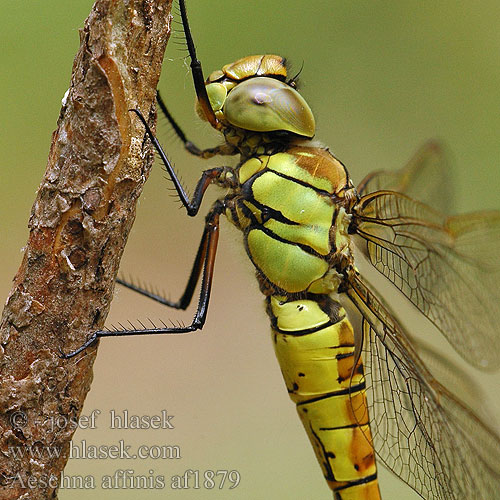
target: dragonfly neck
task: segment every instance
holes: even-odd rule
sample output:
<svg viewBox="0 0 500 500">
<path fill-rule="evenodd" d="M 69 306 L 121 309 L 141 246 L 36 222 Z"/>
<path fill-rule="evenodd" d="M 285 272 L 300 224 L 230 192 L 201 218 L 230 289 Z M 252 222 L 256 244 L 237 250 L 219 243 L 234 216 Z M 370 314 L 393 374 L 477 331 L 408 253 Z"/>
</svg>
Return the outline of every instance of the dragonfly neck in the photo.
<svg viewBox="0 0 500 500">
<path fill-rule="evenodd" d="M 258 155 L 270 155 L 285 151 L 291 146 L 297 143 L 303 143 L 304 139 L 289 133 L 279 132 L 274 132 L 266 133 L 250 131 L 234 127 L 228 127 L 223 132 L 227 143 L 236 148 L 244 159 Z"/>
</svg>

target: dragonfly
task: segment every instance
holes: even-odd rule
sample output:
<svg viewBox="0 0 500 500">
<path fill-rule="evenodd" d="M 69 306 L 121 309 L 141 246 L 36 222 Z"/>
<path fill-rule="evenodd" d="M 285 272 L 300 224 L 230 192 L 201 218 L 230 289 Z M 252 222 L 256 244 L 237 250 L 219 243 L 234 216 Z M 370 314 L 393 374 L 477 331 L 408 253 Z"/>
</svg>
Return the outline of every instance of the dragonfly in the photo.
<svg viewBox="0 0 500 500">
<path fill-rule="evenodd" d="M 158 104 L 188 152 L 204 160 L 219 156 L 240 156 L 236 167 L 222 166 L 205 169 L 190 199 L 141 111 L 133 110 L 143 124 L 189 216 L 198 214 L 206 189 L 214 184 L 228 191 L 208 211 L 200 244 L 184 293 L 176 303 L 140 286 L 118 278 L 118 283 L 171 308 L 187 309 L 199 284 L 199 300 L 192 324 L 95 331 L 82 346 L 65 355 L 67 359 L 80 353 L 103 337 L 155 334 L 185 334 L 204 328 L 214 273 L 221 214 L 242 232 L 246 253 L 254 266 L 271 325 L 272 341 L 289 396 L 295 405 L 334 500 L 380 500 L 381 496 L 377 476 L 377 464 L 382 464 L 427 500 L 495 499 L 500 489 L 500 439 L 488 423 L 480 419 L 476 412 L 437 380 L 426 364 L 426 359 L 439 359 L 423 348 L 417 333 L 406 330 L 389 304 L 357 268 L 355 248 L 427 318 L 465 361 L 481 370 L 495 370 L 500 364 L 500 334 L 496 320 L 500 312 L 500 211 L 488 211 L 456 216 L 447 216 L 442 151 L 437 143 L 427 143 L 403 169 L 395 172 L 380 171 L 370 174 L 355 188 L 345 165 L 323 146 L 313 140 L 316 130 L 314 115 L 297 88 L 297 77 L 289 78 L 285 59 L 273 54 L 247 56 L 212 72 L 205 80 L 190 28 L 184 0 L 178 1 L 190 59 L 198 115 L 224 137 L 223 144 L 203 150 L 187 139 L 158 94 Z M 353 327 L 350 316 L 355 310 L 361 319 L 358 329 Z"/>
</svg>

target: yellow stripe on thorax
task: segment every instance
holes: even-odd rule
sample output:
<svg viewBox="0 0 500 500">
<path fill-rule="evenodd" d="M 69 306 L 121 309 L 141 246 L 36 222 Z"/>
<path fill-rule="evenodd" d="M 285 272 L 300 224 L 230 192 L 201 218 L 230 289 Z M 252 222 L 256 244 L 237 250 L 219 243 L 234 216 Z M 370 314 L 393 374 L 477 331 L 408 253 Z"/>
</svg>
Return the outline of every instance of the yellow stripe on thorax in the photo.
<svg viewBox="0 0 500 500">
<path fill-rule="evenodd" d="M 283 297 L 271 296 L 269 312 L 276 327 L 273 331 L 275 351 L 291 398 L 297 405 L 297 410 L 311 442 L 328 484 L 339 500 L 380 500 L 376 475 L 376 464 L 372 445 L 364 383 L 363 366 L 360 358 L 354 370 L 354 332 L 342 306 L 330 299 L 322 299 L 328 302 L 328 315 L 315 300 L 302 300 L 288 301 Z"/>
</svg>

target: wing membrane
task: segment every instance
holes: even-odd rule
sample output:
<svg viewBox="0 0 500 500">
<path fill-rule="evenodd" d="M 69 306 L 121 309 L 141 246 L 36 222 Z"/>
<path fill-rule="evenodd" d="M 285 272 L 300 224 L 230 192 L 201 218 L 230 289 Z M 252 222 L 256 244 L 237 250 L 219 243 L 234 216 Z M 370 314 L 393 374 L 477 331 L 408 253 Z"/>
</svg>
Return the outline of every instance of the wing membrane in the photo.
<svg viewBox="0 0 500 500">
<path fill-rule="evenodd" d="M 427 500 L 461 500 L 465 499 L 488 500 L 497 497 L 500 487 L 500 439 L 478 419 L 470 409 L 452 396 L 449 392 L 433 379 L 409 343 L 407 334 L 398 324 L 382 303 L 371 293 L 358 276 L 351 280 L 352 289 L 347 294 L 362 313 L 365 342 L 363 353 L 373 444 L 380 461 Z"/>
<path fill-rule="evenodd" d="M 396 171 L 389 171 L 381 170 L 367 175 L 358 187 L 358 193 L 363 196 L 381 190 L 394 191 L 399 192 L 432 206 L 443 213 L 449 213 L 452 202 L 452 195 L 451 182 L 449 178 L 449 167 L 443 146 L 434 141 L 429 141 L 423 145 L 404 167 Z"/>
<path fill-rule="evenodd" d="M 379 191 L 363 197 L 354 210 L 354 228 L 367 242 L 367 251 L 372 264 L 401 290 L 420 311 L 435 324 L 461 356 L 476 367 L 484 369 L 494 369 L 500 365 L 500 338 L 497 320 L 500 310 L 500 212 L 494 211 L 447 217 L 401 193 L 386 191 Z"/>
<path fill-rule="evenodd" d="M 436 380 L 454 394 L 459 394 L 462 401 L 472 408 L 476 409 L 478 416 L 483 416 L 487 414 L 487 408 L 484 408 L 483 402 L 486 393 L 485 388 L 471 378 L 469 374 L 460 366 L 447 357 L 444 356 L 432 346 L 424 341 L 418 336 L 412 335 L 411 342 L 413 349 Z"/>
</svg>

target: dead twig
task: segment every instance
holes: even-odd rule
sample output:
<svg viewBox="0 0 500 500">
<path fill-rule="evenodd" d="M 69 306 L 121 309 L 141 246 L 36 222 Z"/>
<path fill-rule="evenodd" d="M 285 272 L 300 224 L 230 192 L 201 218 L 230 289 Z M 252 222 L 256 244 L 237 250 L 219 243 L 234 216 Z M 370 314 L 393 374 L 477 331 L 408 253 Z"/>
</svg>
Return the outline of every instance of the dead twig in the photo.
<svg viewBox="0 0 500 500">
<path fill-rule="evenodd" d="M 69 443 L 92 379 L 92 365 L 97 351 L 93 348 L 73 360 L 62 360 L 58 350 L 69 351 L 79 346 L 90 332 L 102 328 L 109 308 L 120 258 L 134 219 L 136 203 L 148 174 L 153 158 L 149 142 L 144 140 L 144 128 L 128 109 L 137 108 L 154 120 L 154 98 L 164 52 L 170 29 L 170 0 L 97 0 L 80 34 L 81 45 L 74 62 L 71 82 L 52 140 L 47 167 L 30 216 L 30 234 L 21 266 L 16 276 L 3 313 L 0 331 L 0 498 L 5 499 L 23 498 L 38 499 L 56 498 L 59 476 L 68 459 Z"/>
</svg>

